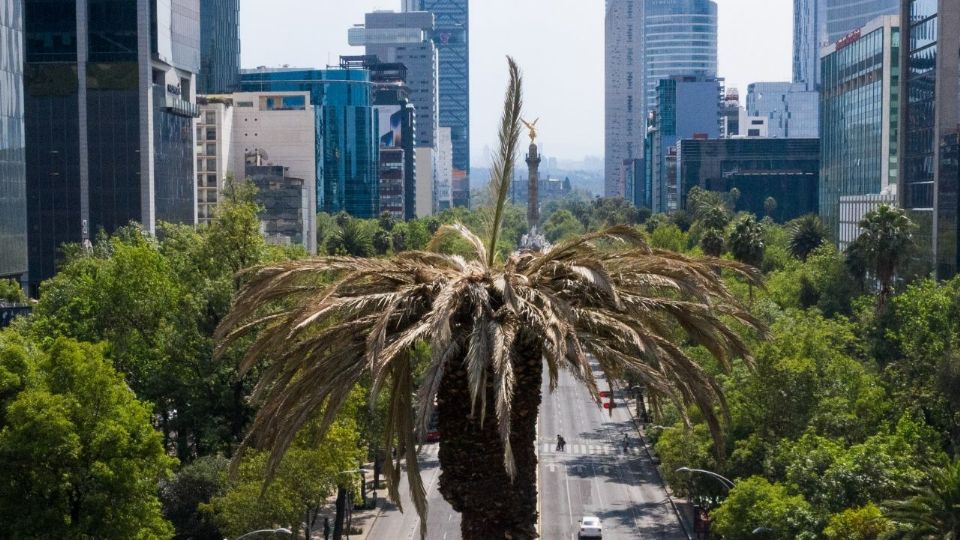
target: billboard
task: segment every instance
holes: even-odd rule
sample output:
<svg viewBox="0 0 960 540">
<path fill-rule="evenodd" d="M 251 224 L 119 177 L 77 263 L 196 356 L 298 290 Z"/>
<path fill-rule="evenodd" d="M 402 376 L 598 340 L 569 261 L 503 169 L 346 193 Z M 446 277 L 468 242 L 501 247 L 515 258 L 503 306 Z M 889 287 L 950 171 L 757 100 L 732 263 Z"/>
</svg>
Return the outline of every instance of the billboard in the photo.
<svg viewBox="0 0 960 540">
<path fill-rule="evenodd" d="M 381 148 L 399 148 L 403 145 L 402 134 L 402 127 L 403 111 L 399 105 L 393 106 L 383 106 L 377 107 L 378 111 L 379 125 L 379 144 Z"/>
</svg>

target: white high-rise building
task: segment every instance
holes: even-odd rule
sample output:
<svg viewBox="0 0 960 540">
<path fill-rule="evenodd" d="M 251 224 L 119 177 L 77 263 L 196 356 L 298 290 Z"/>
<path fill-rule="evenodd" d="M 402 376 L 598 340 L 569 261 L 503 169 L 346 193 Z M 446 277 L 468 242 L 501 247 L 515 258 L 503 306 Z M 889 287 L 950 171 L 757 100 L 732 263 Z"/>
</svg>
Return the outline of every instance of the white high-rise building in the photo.
<svg viewBox="0 0 960 540">
<path fill-rule="evenodd" d="M 606 103 L 605 196 L 623 197 L 625 187 L 619 173 L 627 160 L 642 159 L 648 116 L 655 104 L 659 81 L 682 75 L 717 77 L 717 3 L 713 0 L 606 0 L 605 64 Z"/>
<path fill-rule="evenodd" d="M 197 161 L 198 213 L 202 222 L 209 222 L 222 196 L 222 191 L 226 178 L 245 179 L 248 162 L 261 166 L 283 166 L 289 177 L 305 180 L 307 204 L 302 208 L 303 238 L 304 247 L 311 253 L 316 253 L 316 183 L 311 180 L 316 178 L 315 144 L 315 112 L 308 92 L 247 92 L 205 97 L 207 104 L 201 105 L 201 115 L 197 133 Z"/>
</svg>

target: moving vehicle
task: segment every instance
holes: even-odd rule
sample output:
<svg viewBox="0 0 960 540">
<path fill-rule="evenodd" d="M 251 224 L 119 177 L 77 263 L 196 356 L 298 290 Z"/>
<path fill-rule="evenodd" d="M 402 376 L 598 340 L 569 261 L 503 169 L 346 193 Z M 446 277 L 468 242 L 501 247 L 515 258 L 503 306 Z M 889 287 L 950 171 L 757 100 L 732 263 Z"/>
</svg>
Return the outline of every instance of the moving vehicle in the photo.
<svg viewBox="0 0 960 540">
<path fill-rule="evenodd" d="M 427 443 L 432 443 L 439 442 L 440 438 L 440 434 L 438 426 L 438 413 L 435 408 L 429 421 L 428 427 L 425 438 Z"/>
<path fill-rule="evenodd" d="M 583 516 L 580 521 L 579 534 L 579 539 L 594 538 L 598 539 L 602 537 L 602 525 L 600 519 L 595 516 Z"/>
</svg>

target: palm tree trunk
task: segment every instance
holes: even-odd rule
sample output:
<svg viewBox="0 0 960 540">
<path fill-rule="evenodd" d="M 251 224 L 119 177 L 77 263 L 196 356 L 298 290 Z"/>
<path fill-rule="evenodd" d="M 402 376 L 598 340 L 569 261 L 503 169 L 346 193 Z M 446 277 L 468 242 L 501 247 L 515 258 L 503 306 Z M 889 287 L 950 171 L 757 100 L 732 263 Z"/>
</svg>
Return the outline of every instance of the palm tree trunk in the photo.
<svg viewBox="0 0 960 540">
<path fill-rule="evenodd" d="M 492 540 L 509 539 L 520 540 L 536 538 L 535 526 L 537 521 L 536 450 L 536 421 L 541 399 L 542 353 L 536 337 L 520 334 L 514 349 L 513 362 L 515 382 L 510 438 L 518 474 L 512 481 L 504 468 L 503 449 L 497 426 L 492 383 L 488 385 L 486 419 L 481 426 L 479 410 L 472 417 L 467 372 L 462 363 L 454 362 L 445 374 L 438 397 L 438 422 L 441 435 L 439 455 L 442 470 L 439 482 L 440 493 L 461 516 L 461 536 L 463 540 Z"/>
</svg>

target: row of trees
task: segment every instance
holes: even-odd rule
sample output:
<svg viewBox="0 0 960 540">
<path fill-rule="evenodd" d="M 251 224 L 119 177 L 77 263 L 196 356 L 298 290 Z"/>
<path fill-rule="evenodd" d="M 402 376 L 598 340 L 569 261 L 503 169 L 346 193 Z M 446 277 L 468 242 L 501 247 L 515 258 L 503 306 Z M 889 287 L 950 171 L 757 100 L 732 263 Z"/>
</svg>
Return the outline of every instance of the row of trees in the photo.
<svg viewBox="0 0 960 540">
<path fill-rule="evenodd" d="M 652 430 L 665 477 L 677 491 L 710 508 L 714 531 L 727 539 L 756 538 L 752 531 L 761 528 L 769 538 L 796 539 L 950 538 L 960 533 L 960 463 L 955 459 L 959 452 L 960 402 L 956 353 L 960 299 L 960 279 L 939 283 L 929 279 L 911 279 L 907 266 L 912 256 L 912 225 L 902 211 L 885 206 L 869 214 L 861 224 L 863 235 L 842 254 L 833 247 L 817 217 L 809 215 L 782 226 L 747 215 L 735 215 L 720 195 L 693 193 L 692 225 L 684 232 L 671 220 L 656 215 L 648 225 L 653 237 L 685 251 L 710 253 L 751 263 L 764 271 L 767 285 L 752 296 L 751 311 L 769 325 L 769 333 L 751 337 L 752 360 L 738 359 L 730 375 L 723 375 L 700 347 L 687 347 L 720 379 L 731 413 L 722 447 L 717 448 L 706 424 L 695 412 L 664 408 L 656 422 L 667 427 Z M 738 480 L 730 493 L 712 478 L 673 472 L 682 467 L 705 468 Z M 728 277 L 728 287 L 750 298 L 750 287 Z M 684 423 L 682 415 L 696 419 L 690 426 Z"/>
</svg>

